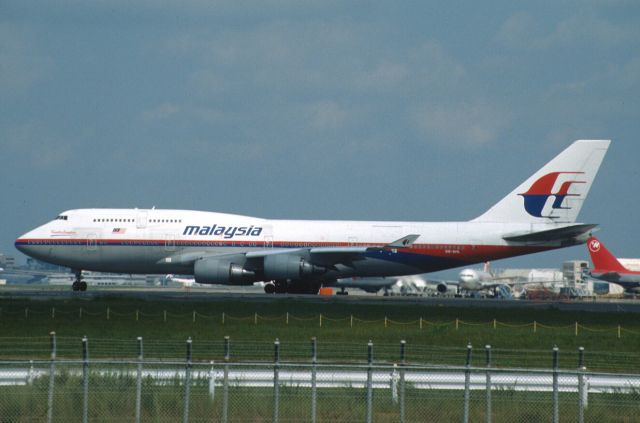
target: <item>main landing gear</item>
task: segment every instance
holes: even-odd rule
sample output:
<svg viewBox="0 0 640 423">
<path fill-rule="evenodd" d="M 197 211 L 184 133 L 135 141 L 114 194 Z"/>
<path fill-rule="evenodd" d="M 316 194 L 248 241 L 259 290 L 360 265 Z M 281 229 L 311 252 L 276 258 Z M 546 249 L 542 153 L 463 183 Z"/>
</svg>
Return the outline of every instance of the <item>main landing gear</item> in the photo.
<svg viewBox="0 0 640 423">
<path fill-rule="evenodd" d="M 82 279 L 82 270 L 74 270 L 75 277 L 75 281 L 73 282 L 72 287 L 73 291 L 86 291 L 87 287 L 87 283 Z"/>
</svg>

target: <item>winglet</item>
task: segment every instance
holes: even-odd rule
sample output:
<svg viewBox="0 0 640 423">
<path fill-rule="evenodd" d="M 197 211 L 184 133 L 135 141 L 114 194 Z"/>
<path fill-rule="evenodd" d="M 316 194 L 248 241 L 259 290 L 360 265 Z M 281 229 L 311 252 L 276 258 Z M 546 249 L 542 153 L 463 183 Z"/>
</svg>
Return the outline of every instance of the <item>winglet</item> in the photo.
<svg viewBox="0 0 640 423">
<path fill-rule="evenodd" d="M 418 234 L 410 234 L 391 243 L 385 245 L 385 248 L 410 248 L 420 235 Z"/>
</svg>

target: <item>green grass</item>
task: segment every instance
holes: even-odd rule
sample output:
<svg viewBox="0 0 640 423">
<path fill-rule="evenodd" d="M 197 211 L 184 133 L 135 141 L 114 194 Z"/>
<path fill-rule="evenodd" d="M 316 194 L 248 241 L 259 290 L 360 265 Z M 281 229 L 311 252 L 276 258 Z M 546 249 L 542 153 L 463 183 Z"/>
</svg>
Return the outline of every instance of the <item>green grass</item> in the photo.
<svg viewBox="0 0 640 423">
<path fill-rule="evenodd" d="M 492 344 L 494 365 L 549 367 L 551 360 L 550 350 L 555 344 L 559 347 L 562 368 L 574 368 L 577 363 L 577 348 L 582 345 L 586 351 L 587 367 L 595 370 L 640 371 L 636 353 L 640 348 L 640 322 L 635 314 L 621 313 L 570 312 L 555 310 L 489 308 L 427 307 L 418 304 L 396 305 L 365 305 L 352 302 L 313 303 L 296 299 L 275 299 L 271 302 L 217 301 L 212 303 L 193 301 L 149 301 L 110 297 L 91 300 L 0 300 L 0 359 L 47 358 L 49 353 L 49 332 L 55 331 L 58 339 L 58 355 L 63 358 L 79 358 L 81 353 L 80 337 L 87 335 L 91 357 L 136 358 L 136 337 L 143 336 L 146 358 L 184 358 L 186 338 L 193 338 L 195 360 L 223 360 L 223 336 L 231 337 L 231 351 L 233 360 L 272 360 L 273 342 L 277 337 L 281 343 L 281 359 L 286 360 L 309 360 L 310 337 L 318 337 L 318 359 L 328 361 L 366 361 L 368 340 L 374 343 L 375 361 L 398 361 L 400 340 L 407 341 L 407 359 L 411 362 L 464 365 L 467 342 L 474 346 L 474 365 L 484 365 L 484 345 Z M 575 322 L 579 322 L 578 335 L 575 335 Z M 618 325 L 622 325 L 621 337 L 618 339 Z"/>
</svg>

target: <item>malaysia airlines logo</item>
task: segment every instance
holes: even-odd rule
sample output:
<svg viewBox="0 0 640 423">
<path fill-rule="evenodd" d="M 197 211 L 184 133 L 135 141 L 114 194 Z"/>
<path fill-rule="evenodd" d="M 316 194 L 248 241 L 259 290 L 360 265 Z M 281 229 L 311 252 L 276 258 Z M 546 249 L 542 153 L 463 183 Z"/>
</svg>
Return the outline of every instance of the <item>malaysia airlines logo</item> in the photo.
<svg viewBox="0 0 640 423">
<path fill-rule="evenodd" d="M 524 206 L 526 211 L 531 215 L 535 217 L 542 217 L 554 219 L 559 217 L 552 215 L 553 211 L 561 209 L 571 209 L 563 204 L 567 197 L 579 197 L 581 194 L 569 193 L 570 188 L 575 184 L 583 184 L 587 181 L 574 180 L 570 176 L 568 180 L 563 181 L 556 192 L 552 191 L 558 180 L 563 175 L 579 175 L 585 172 L 552 172 L 541 177 L 533 183 L 527 192 L 519 194 L 524 197 Z M 542 214 L 549 197 L 555 197 L 551 208 L 551 212 L 546 215 Z"/>
<path fill-rule="evenodd" d="M 215 224 L 208 226 L 203 226 L 189 225 L 185 227 L 182 235 L 189 236 L 193 235 L 208 236 L 221 236 L 227 239 L 233 238 L 237 236 L 247 236 L 258 237 L 261 235 L 263 228 L 256 226 L 244 226 L 240 227 L 234 226 L 222 226 Z"/>
<path fill-rule="evenodd" d="M 595 253 L 599 251 L 601 245 L 599 241 L 594 239 L 589 242 L 588 247 L 590 251 Z"/>
</svg>

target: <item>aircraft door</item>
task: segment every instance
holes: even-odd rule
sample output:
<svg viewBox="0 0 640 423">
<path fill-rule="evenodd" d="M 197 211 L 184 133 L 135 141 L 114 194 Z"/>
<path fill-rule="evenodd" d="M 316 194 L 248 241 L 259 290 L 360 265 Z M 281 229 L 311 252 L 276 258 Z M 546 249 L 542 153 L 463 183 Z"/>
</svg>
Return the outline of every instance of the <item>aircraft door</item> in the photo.
<svg viewBox="0 0 640 423">
<path fill-rule="evenodd" d="M 87 251 L 97 251 L 97 234 L 95 233 L 89 233 L 87 236 L 87 241 L 86 243 Z"/>
<path fill-rule="evenodd" d="M 148 211 L 144 210 L 145 211 L 138 211 L 137 219 L 136 221 L 136 225 L 138 229 L 142 229 L 147 227 L 148 217 Z"/>
<path fill-rule="evenodd" d="M 176 249 L 175 236 L 174 234 L 166 234 L 165 237 L 165 241 L 164 246 L 166 251 L 175 251 Z"/>
<path fill-rule="evenodd" d="M 274 237 L 273 234 L 273 227 L 270 225 L 268 225 L 264 227 L 263 236 L 264 249 L 269 249 L 273 248 Z"/>
</svg>

